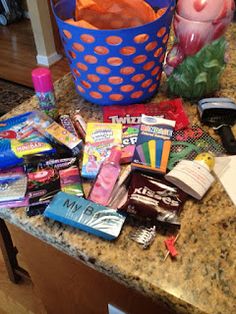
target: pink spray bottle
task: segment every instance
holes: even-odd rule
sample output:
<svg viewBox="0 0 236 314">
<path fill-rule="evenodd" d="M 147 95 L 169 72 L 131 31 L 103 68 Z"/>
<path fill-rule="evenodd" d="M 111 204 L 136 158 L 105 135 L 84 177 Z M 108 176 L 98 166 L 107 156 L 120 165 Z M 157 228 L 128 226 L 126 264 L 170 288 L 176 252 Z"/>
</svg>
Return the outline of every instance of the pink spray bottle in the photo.
<svg viewBox="0 0 236 314">
<path fill-rule="evenodd" d="M 113 147 L 109 156 L 103 163 L 100 168 L 99 172 L 97 176 L 94 184 L 90 192 L 88 199 L 94 202 L 104 206 L 107 206 L 109 202 L 110 197 L 115 185 L 121 171 L 120 162 L 122 152 L 120 151 L 122 150 L 117 147 Z"/>
</svg>

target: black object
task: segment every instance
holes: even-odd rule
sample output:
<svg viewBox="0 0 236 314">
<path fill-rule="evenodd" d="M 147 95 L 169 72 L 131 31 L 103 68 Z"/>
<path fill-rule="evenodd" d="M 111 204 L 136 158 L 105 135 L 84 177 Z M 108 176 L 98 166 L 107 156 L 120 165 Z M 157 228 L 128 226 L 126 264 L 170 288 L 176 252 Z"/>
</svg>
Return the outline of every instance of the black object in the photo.
<svg viewBox="0 0 236 314">
<path fill-rule="evenodd" d="M 18 0 L 0 0 L 0 25 L 6 26 L 6 25 L 14 22 L 22 18 L 23 16 L 23 9 L 22 9 Z"/>
<path fill-rule="evenodd" d="M 236 106 L 235 102 L 228 98 L 207 98 L 200 100 L 198 104 L 198 108 L 201 120 L 203 123 L 214 128 L 220 136 L 222 141 L 223 146 L 228 153 L 234 155 L 236 154 L 236 141 L 231 129 L 231 125 L 232 127 L 236 122 Z"/>
</svg>

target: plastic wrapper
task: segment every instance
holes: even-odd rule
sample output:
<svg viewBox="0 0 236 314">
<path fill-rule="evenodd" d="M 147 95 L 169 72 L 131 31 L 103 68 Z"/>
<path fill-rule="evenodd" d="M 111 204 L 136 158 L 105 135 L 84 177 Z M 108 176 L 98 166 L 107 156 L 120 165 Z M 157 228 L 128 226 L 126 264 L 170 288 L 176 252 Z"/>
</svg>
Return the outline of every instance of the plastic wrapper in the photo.
<svg viewBox="0 0 236 314">
<path fill-rule="evenodd" d="M 65 129 L 72 134 L 77 137 L 78 135 L 76 131 L 72 121 L 69 115 L 60 115 L 59 119 L 61 124 L 64 128 Z"/>
<path fill-rule="evenodd" d="M 76 156 L 79 154 L 82 148 L 82 140 L 77 136 L 76 136 L 68 131 L 63 127 L 59 124 L 57 123 L 51 118 L 42 112 L 38 111 L 33 111 L 29 118 L 31 126 L 46 137 L 53 142 L 58 143 L 67 148 L 70 149 L 73 155 Z"/>
<path fill-rule="evenodd" d="M 187 128 L 182 130 L 176 131 L 173 134 L 172 141 L 171 150 L 168 161 L 168 167 L 167 165 L 168 170 L 172 170 L 175 165 L 179 162 L 184 159 L 190 160 L 194 160 L 197 155 L 204 152 L 208 151 L 217 156 L 221 156 L 225 154 L 225 151 L 221 144 L 220 144 L 206 132 L 201 128 L 197 125 L 193 125 L 191 128 Z"/>
<path fill-rule="evenodd" d="M 137 125 L 133 125 L 135 126 L 131 126 L 123 127 L 122 144 L 122 150 L 121 163 L 130 163 L 132 160 L 135 149 L 135 146 L 137 141 L 139 130 L 139 126 Z"/>
<path fill-rule="evenodd" d="M 131 167 L 132 166 L 128 165 L 123 170 L 113 190 L 111 197 L 109 201 L 109 205 L 107 205 L 111 208 L 118 209 L 120 208 L 126 203 L 128 195 L 128 188 L 130 180 L 131 171 Z"/>
<path fill-rule="evenodd" d="M 150 116 L 158 116 L 167 119 L 176 121 L 175 130 L 179 130 L 184 128 L 189 125 L 189 120 L 187 115 L 184 110 L 182 99 L 178 98 L 177 99 L 173 99 L 162 101 L 158 103 L 137 104 L 133 105 L 123 106 L 107 106 L 103 107 L 103 122 L 121 123 L 126 126 L 130 125 L 139 124 L 141 123 L 141 115 L 144 114 Z"/>
<path fill-rule="evenodd" d="M 28 155 L 35 154 L 47 154 L 55 152 L 55 149 L 49 144 L 48 140 L 30 125 L 30 120 L 31 112 L 27 112 L 27 113 L 20 115 L 14 117 L 6 120 L 2 120 L 0 124 L 0 169 L 2 169 L 20 164 L 23 160 L 23 157 Z"/>
<path fill-rule="evenodd" d="M 20 200 L 6 201 L 1 201 L 0 204 L 0 209 L 2 208 L 4 209 L 9 208 L 13 208 L 24 207 L 28 206 L 28 199 L 29 198 L 25 197 L 24 198 Z"/>
<path fill-rule="evenodd" d="M 75 110 L 77 111 L 72 115 L 72 120 L 76 129 L 78 133 L 81 137 L 84 141 L 85 140 L 86 134 L 87 124 L 82 116 L 80 115 L 79 110 Z"/>
<path fill-rule="evenodd" d="M 151 220 L 153 223 L 158 222 L 164 222 L 176 225 L 180 224 L 179 214 L 180 214 L 182 207 L 187 197 L 187 194 L 167 181 L 161 176 L 156 177 L 147 175 L 137 171 L 134 171 L 131 176 L 131 181 L 128 192 L 128 197 L 127 201 L 124 206 L 120 209 L 122 212 L 126 212 L 138 218 L 139 217 L 143 219 Z"/>
<path fill-rule="evenodd" d="M 20 201 L 24 200 L 27 187 L 27 178 L 24 172 L 22 167 L 15 167 L 10 169 L 0 171 L 0 203 L 4 202 L 15 201 Z"/>
</svg>

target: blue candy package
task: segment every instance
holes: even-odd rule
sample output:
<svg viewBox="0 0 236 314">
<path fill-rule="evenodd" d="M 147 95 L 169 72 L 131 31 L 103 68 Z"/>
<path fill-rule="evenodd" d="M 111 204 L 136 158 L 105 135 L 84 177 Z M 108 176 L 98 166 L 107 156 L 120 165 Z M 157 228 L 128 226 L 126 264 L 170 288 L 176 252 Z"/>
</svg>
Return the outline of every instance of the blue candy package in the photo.
<svg viewBox="0 0 236 314">
<path fill-rule="evenodd" d="M 24 156 L 29 155 L 41 153 L 51 153 L 55 152 L 55 150 L 44 136 L 43 136 L 36 130 L 30 125 L 29 118 L 32 113 L 28 111 L 27 113 L 19 115 L 9 119 L 0 121 L 0 169 L 4 169 L 8 167 L 14 166 L 22 162 Z"/>
<path fill-rule="evenodd" d="M 122 214 L 118 213 L 116 210 L 105 207 L 84 199 L 84 198 L 62 192 L 60 192 L 55 195 L 53 199 L 47 207 L 44 213 L 44 216 L 79 229 L 103 238 L 107 240 L 112 240 L 116 239 L 119 235 L 122 227 L 124 223 L 126 217 Z"/>
</svg>

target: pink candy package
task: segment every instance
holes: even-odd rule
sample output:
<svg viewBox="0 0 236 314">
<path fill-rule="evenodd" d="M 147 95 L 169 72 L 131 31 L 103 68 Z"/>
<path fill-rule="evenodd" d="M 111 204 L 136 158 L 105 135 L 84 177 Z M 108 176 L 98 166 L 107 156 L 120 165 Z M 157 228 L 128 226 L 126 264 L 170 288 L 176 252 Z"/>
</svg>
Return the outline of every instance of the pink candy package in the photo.
<svg viewBox="0 0 236 314">
<path fill-rule="evenodd" d="M 122 150 L 121 163 L 129 163 L 133 160 L 132 159 L 134 153 L 135 147 L 136 144 L 139 131 L 139 125 L 134 125 L 132 126 L 123 126 L 122 145 Z"/>
</svg>

